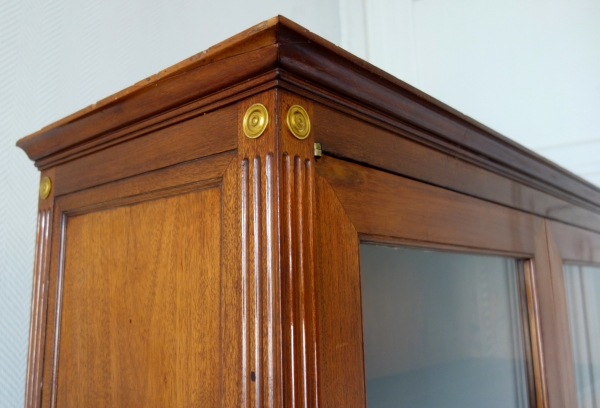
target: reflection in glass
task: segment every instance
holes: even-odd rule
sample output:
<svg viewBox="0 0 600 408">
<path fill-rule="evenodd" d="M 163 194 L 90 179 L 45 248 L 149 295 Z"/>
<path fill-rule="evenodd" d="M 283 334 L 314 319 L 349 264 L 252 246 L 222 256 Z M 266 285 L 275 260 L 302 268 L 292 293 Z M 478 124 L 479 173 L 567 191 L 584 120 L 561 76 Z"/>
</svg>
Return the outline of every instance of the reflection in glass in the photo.
<svg viewBox="0 0 600 408">
<path fill-rule="evenodd" d="M 497 408 L 525 407 L 529 405 L 528 379 L 524 353 L 523 319 L 520 304 L 517 261 L 508 258 L 461 254 L 361 244 L 361 269 L 365 362 L 368 408 L 404 407 L 433 408 L 459 407 L 464 408 Z"/>
<path fill-rule="evenodd" d="M 600 407 L 600 290 L 600 267 L 596 267 L 572 265 L 564 265 L 565 284 L 571 343 L 573 358 L 578 402 L 579 408 L 595 408 Z"/>
</svg>

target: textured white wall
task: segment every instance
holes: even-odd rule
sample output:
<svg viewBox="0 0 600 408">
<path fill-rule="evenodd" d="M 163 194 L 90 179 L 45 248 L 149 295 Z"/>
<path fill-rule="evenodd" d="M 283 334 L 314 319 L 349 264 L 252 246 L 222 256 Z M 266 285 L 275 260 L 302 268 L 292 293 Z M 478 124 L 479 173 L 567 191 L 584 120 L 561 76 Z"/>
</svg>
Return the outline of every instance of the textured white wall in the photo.
<svg viewBox="0 0 600 408">
<path fill-rule="evenodd" d="M 600 186 L 600 2 L 596 0 L 454 0 L 340 0 L 342 37 L 341 45 L 416 87 Z"/>
<path fill-rule="evenodd" d="M 13 146 L 17 139 L 276 14 L 283 14 L 333 42 L 340 45 L 472 117 L 556 161 L 600 185 L 600 16 L 600 3 L 596 0 L 458 0 L 451 2 L 439 0 L 308 0 L 301 2 L 267 0 L 251 3 L 234 0 L 214 2 L 182 0 L 111 0 L 88 2 L 72 0 L 0 0 L 0 408 L 22 406 L 23 400 L 37 198 L 38 173 L 22 151 Z"/>
</svg>

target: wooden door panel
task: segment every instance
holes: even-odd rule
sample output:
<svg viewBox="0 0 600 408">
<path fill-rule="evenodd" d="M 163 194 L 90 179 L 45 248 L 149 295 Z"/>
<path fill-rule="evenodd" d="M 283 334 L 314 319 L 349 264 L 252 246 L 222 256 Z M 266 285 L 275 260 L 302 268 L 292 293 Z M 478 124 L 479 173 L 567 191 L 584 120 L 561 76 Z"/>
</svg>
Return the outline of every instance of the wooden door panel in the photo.
<svg viewBox="0 0 600 408">
<path fill-rule="evenodd" d="M 57 406 L 163 407 L 216 406 L 220 398 L 220 263 L 221 193 L 217 187 L 106 210 L 68 217 L 66 221 L 65 247 L 57 383 Z"/>
<path fill-rule="evenodd" d="M 317 192 L 316 268 L 318 287 L 319 334 L 321 378 L 328 378 L 321 385 L 321 400 L 325 406 L 364 406 L 364 368 L 362 344 L 358 346 L 355 341 L 362 338 L 362 303 L 344 295 L 345 291 L 360 293 L 360 278 L 358 248 L 360 241 L 384 244 L 403 245 L 472 253 L 498 254 L 525 261 L 525 291 L 522 295 L 528 311 L 529 337 L 524 343 L 531 342 L 530 365 L 535 376 L 529 392 L 535 395 L 535 407 L 555 407 L 574 406 L 572 371 L 564 329 L 566 321 L 558 312 L 563 306 L 555 291 L 556 271 L 561 266 L 548 245 L 551 240 L 545 220 L 540 217 L 462 194 L 328 156 L 317 160 L 316 171 L 318 175 Z M 347 401 L 351 390 L 358 390 L 362 393 Z M 331 378 L 342 378 L 341 384 L 353 384 L 346 388 Z"/>
</svg>

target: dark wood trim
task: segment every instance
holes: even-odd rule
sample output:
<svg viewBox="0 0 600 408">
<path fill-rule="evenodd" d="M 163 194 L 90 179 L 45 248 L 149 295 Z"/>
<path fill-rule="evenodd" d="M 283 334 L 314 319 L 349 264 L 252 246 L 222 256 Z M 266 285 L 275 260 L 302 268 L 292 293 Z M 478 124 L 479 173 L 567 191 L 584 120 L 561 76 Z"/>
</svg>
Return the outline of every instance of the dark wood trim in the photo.
<svg viewBox="0 0 600 408">
<path fill-rule="evenodd" d="M 38 199 L 38 214 L 35 255 L 32 290 L 28 358 L 26 381 L 25 408 L 36 408 L 40 407 L 42 392 L 42 382 L 45 344 L 46 316 L 48 297 L 48 285 L 50 270 L 50 263 L 52 251 L 52 242 L 54 219 L 54 189 L 52 189 L 49 196 L 45 199 Z M 55 183 L 54 170 L 49 170 L 40 173 L 40 180 L 47 176 Z"/>
</svg>

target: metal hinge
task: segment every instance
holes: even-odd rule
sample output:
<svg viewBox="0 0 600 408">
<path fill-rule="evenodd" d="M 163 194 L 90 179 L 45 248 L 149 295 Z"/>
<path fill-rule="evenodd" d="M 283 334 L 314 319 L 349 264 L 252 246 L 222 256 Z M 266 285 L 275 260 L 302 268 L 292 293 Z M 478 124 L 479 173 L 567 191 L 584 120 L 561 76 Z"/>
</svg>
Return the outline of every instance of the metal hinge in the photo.
<svg viewBox="0 0 600 408">
<path fill-rule="evenodd" d="M 322 148 L 321 143 L 314 142 L 314 156 L 317 157 L 321 157 L 322 155 Z"/>
</svg>

